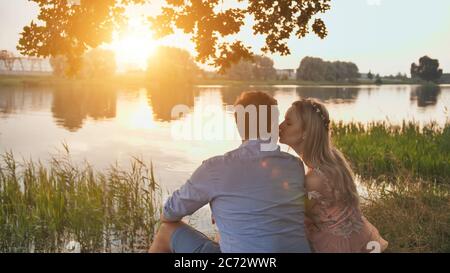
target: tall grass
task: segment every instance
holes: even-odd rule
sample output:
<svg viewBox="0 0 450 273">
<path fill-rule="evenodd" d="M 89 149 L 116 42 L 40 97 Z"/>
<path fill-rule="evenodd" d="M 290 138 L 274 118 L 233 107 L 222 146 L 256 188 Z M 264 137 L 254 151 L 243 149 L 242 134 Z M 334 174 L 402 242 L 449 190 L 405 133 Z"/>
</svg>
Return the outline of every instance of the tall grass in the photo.
<svg viewBox="0 0 450 273">
<path fill-rule="evenodd" d="M 439 252 L 446 253 L 450 252 L 450 186 L 430 183 L 423 181 L 409 181 L 401 179 L 392 184 L 378 183 L 374 185 L 369 192 L 369 196 L 362 204 L 362 209 L 364 214 L 369 220 L 373 224 L 379 229 L 380 233 L 389 243 L 388 252 L 415 252 L 419 253 L 430 252 Z"/>
<path fill-rule="evenodd" d="M 87 163 L 79 168 L 71 162 L 68 149 L 65 145 L 66 153 L 54 157 L 47 165 L 32 160 L 18 162 L 11 153 L 4 154 L 0 161 L 0 252 L 65 252 L 68 242 L 78 241 L 82 252 L 105 252 L 118 251 L 125 252 L 146 251 L 151 243 L 161 209 L 161 191 L 154 179 L 152 166 L 148 167 L 140 159 L 132 158 L 130 170 L 126 171 L 113 164 L 106 172 L 95 172 Z M 373 123 L 366 125 L 355 123 L 346 124 L 338 123 L 332 127 L 335 142 L 351 162 L 355 171 L 367 182 L 369 195 L 362 203 L 363 214 L 379 229 L 382 236 L 390 242 L 388 252 L 450 252 L 450 124 L 442 128 L 433 123 L 421 127 L 415 123 L 404 123 L 400 126 L 394 126 L 387 123 Z"/>
<path fill-rule="evenodd" d="M 80 167 L 72 163 L 68 154 L 54 157 L 47 165 L 29 160 L 19 164 L 12 153 L 3 154 L 0 163 L 0 252 L 64 252 L 69 242 L 73 241 L 78 242 L 81 252 L 108 252 L 115 251 L 134 252 L 147 250 L 152 239 L 160 210 L 160 192 L 153 175 L 153 169 L 137 158 L 132 158 L 130 171 L 120 170 L 117 165 L 111 167 L 105 173 L 95 172 L 87 163 Z"/>
<path fill-rule="evenodd" d="M 420 127 L 418 123 L 412 122 L 405 122 L 400 126 L 395 126 L 385 122 L 379 122 L 367 124 L 355 123 L 345 124 L 341 122 L 332 124 L 333 139 L 335 143 L 342 151 L 350 161 L 354 170 L 364 178 L 369 179 L 373 178 L 385 181 L 394 181 L 400 177 L 407 179 L 420 179 L 432 182 L 445 183 L 450 183 L 450 122 L 442 128 L 435 123 L 431 123 Z"/>
<path fill-rule="evenodd" d="M 388 252 L 450 252 L 450 122 L 441 128 L 435 123 L 431 123 L 421 126 L 415 122 L 404 122 L 398 126 L 383 122 L 375 122 L 370 124 L 352 123 L 334 123 L 332 127 L 333 139 L 337 147 L 339 147 L 351 163 L 354 170 L 360 176 L 367 187 L 369 196 L 362 203 L 362 209 L 366 217 L 377 227 L 384 238 L 389 241 Z"/>
</svg>

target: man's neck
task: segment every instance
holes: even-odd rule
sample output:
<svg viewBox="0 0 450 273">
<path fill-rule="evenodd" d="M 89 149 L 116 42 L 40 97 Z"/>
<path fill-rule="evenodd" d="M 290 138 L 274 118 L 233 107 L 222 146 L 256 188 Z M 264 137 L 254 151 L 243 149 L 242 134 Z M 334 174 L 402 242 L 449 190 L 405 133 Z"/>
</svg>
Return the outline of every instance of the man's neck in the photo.
<svg viewBox="0 0 450 273">
<path fill-rule="evenodd" d="M 265 140 L 261 139 L 257 138 L 259 139 L 242 139 L 242 143 L 248 142 L 251 141 L 268 141 L 270 140 Z"/>
</svg>

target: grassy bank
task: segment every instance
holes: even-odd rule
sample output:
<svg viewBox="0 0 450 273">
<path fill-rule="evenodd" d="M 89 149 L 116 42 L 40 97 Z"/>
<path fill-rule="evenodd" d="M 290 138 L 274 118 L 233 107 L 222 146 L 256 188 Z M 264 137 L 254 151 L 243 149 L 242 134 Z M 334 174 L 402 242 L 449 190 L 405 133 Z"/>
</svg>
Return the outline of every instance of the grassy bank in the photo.
<svg viewBox="0 0 450 273">
<path fill-rule="evenodd" d="M 132 161 L 131 171 L 125 172 L 113 165 L 106 173 L 97 173 L 88 165 L 76 167 L 67 155 L 55 158 L 45 167 L 41 163 L 30 161 L 19 164 L 12 154 L 3 154 L 0 164 L 0 252 L 67 252 L 71 241 L 79 242 L 79 246 L 71 246 L 83 252 L 105 252 L 116 251 L 125 252 L 146 251 L 150 245 L 159 214 L 160 194 L 151 169 L 138 159 Z"/>
<path fill-rule="evenodd" d="M 400 177 L 407 179 L 424 180 L 434 182 L 450 184 L 450 122 L 443 129 L 434 123 L 425 125 L 421 128 L 416 122 L 404 123 L 400 126 L 391 125 L 385 122 L 365 124 L 358 123 L 340 123 L 332 125 L 333 138 L 335 143 L 351 162 L 355 172 L 361 175 L 366 179 L 377 179 L 383 181 L 394 181 Z"/>
<path fill-rule="evenodd" d="M 78 241 L 83 252 L 146 251 L 151 242 L 161 206 L 161 193 L 153 177 L 152 167 L 147 167 L 140 159 L 133 159 L 129 172 L 112 165 L 107 172 L 95 172 L 88 164 L 78 167 L 71 162 L 67 152 L 44 165 L 39 162 L 17 160 L 10 154 L 4 154 L 0 161 L 0 252 L 63 252 L 70 241 Z M 369 189 L 369 196 L 361 203 L 364 214 L 379 230 L 383 237 L 390 242 L 388 252 L 450 252 L 450 159 L 450 127 L 448 123 L 443 129 L 432 124 L 421 127 L 413 123 L 406 123 L 401 126 L 395 126 L 384 123 L 363 124 L 347 124 L 333 124 L 333 133 L 336 144 L 346 155 Z"/>
<path fill-rule="evenodd" d="M 357 80 L 349 82 L 341 82 L 319 81 L 290 80 L 245 80 L 241 81 L 237 80 L 215 79 L 200 79 L 196 81 L 196 84 L 203 85 L 224 85 L 229 86 L 252 85 L 287 85 L 310 86 L 345 86 L 372 85 L 376 85 L 374 81 L 368 80 Z M 394 85 L 409 84 L 417 84 L 417 82 L 412 80 L 398 81 L 400 80 L 387 80 L 382 82 L 385 84 Z"/>
<path fill-rule="evenodd" d="M 449 122 L 443 129 L 434 124 L 429 124 L 422 127 L 413 122 L 395 126 L 385 123 L 373 123 L 365 125 L 356 123 L 345 124 L 341 123 L 332 125 L 335 144 L 341 149 L 350 161 L 355 172 L 362 176 L 363 181 L 369 186 L 369 196 L 363 203 L 362 208 L 365 215 L 379 230 L 382 235 L 390 244 L 387 252 L 450 252 L 450 126 Z"/>
<path fill-rule="evenodd" d="M 146 77 L 144 73 L 133 73 L 135 74 L 118 75 L 104 79 L 75 79 L 61 78 L 50 75 L 28 76 L 0 75 L 0 84 L 5 86 L 12 85 L 39 86 L 53 86 L 76 85 L 103 85 L 126 86 L 144 86 L 150 82 Z M 287 85 L 310 86 L 333 85 L 331 86 L 372 85 L 376 84 L 372 81 L 338 82 L 317 82 L 297 80 L 242 80 L 244 81 L 221 79 L 197 79 L 192 83 L 196 85 L 213 85 L 236 86 L 247 86 L 251 85 L 260 86 Z M 409 81 L 386 81 L 385 84 L 414 84 L 417 82 Z"/>
<path fill-rule="evenodd" d="M 436 253 L 446 253 L 450 252 L 450 189 L 449 185 L 439 185 L 425 181 L 415 180 L 406 180 L 402 178 L 397 180 L 394 184 L 377 183 L 371 189 L 369 197 L 362 205 L 362 209 L 365 216 L 373 225 L 377 227 L 381 235 L 390 243 L 387 252 L 395 253 L 399 252 Z"/>
</svg>

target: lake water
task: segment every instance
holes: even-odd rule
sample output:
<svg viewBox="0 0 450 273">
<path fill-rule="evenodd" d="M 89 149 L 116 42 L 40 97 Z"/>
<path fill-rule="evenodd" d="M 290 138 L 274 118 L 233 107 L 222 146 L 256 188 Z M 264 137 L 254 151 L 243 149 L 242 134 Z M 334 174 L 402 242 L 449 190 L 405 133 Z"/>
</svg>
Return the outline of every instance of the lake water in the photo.
<svg viewBox="0 0 450 273">
<path fill-rule="evenodd" d="M 142 157 L 146 162 L 153 161 L 158 182 L 169 192 L 181 185 L 204 159 L 227 152 L 239 146 L 240 142 L 237 136 L 232 113 L 226 111 L 225 106 L 233 104 L 236 98 L 241 92 L 249 90 L 259 90 L 267 92 L 278 100 L 281 118 L 291 103 L 302 97 L 314 97 L 324 101 L 333 121 L 356 122 L 387 121 L 400 124 L 403 120 L 414 120 L 423 124 L 433 120 L 443 126 L 449 117 L 450 101 L 450 86 L 442 86 L 431 90 L 412 85 L 384 85 L 382 86 L 346 86 L 332 87 L 260 86 L 240 87 L 206 86 L 162 88 L 148 87 L 129 89 L 98 87 L 81 88 L 69 87 L 14 87 L 0 86 L 0 153 L 12 150 L 17 157 L 40 159 L 45 160 L 62 148 L 62 143 L 67 143 L 73 160 L 81 162 L 85 159 L 97 169 L 104 169 L 117 161 L 125 169 L 132 156 Z M 183 104 L 189 112 L 182 117 L 172 118 L 171 112 L 174 106 Z M 288 148 L 282 145 L 281 149 L 286 152 Z"/>
</svg>

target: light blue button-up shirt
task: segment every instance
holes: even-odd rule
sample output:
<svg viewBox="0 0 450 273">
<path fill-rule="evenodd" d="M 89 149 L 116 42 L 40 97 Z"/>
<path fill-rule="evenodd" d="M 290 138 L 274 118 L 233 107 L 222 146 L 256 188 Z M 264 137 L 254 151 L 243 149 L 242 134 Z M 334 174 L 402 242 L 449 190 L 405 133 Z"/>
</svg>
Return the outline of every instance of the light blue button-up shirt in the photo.
<svg viewBox="0 0 450 273">
<path fill-rule="evenodd" d="M 223 155 L 211 158 L 203 162 L 182 187 L 174 192 L 165 203 L 163 211 L 165 218 L 174 221 L 179 220 L 186 215 L 190 215 L 205 205 L 209 203 L 221 237 L 220 242 L 221 251 L 225 253 L 236 252 L 240 253 L 281 252 L 310 252 L 304 229 L 304 170 L 302 162 L 296 157 L 281 151 L 279 147 L 274 151 L 260 151 L 261 140 L 252 140 L 243 143 L 239 148 Z"/>
</svg>

